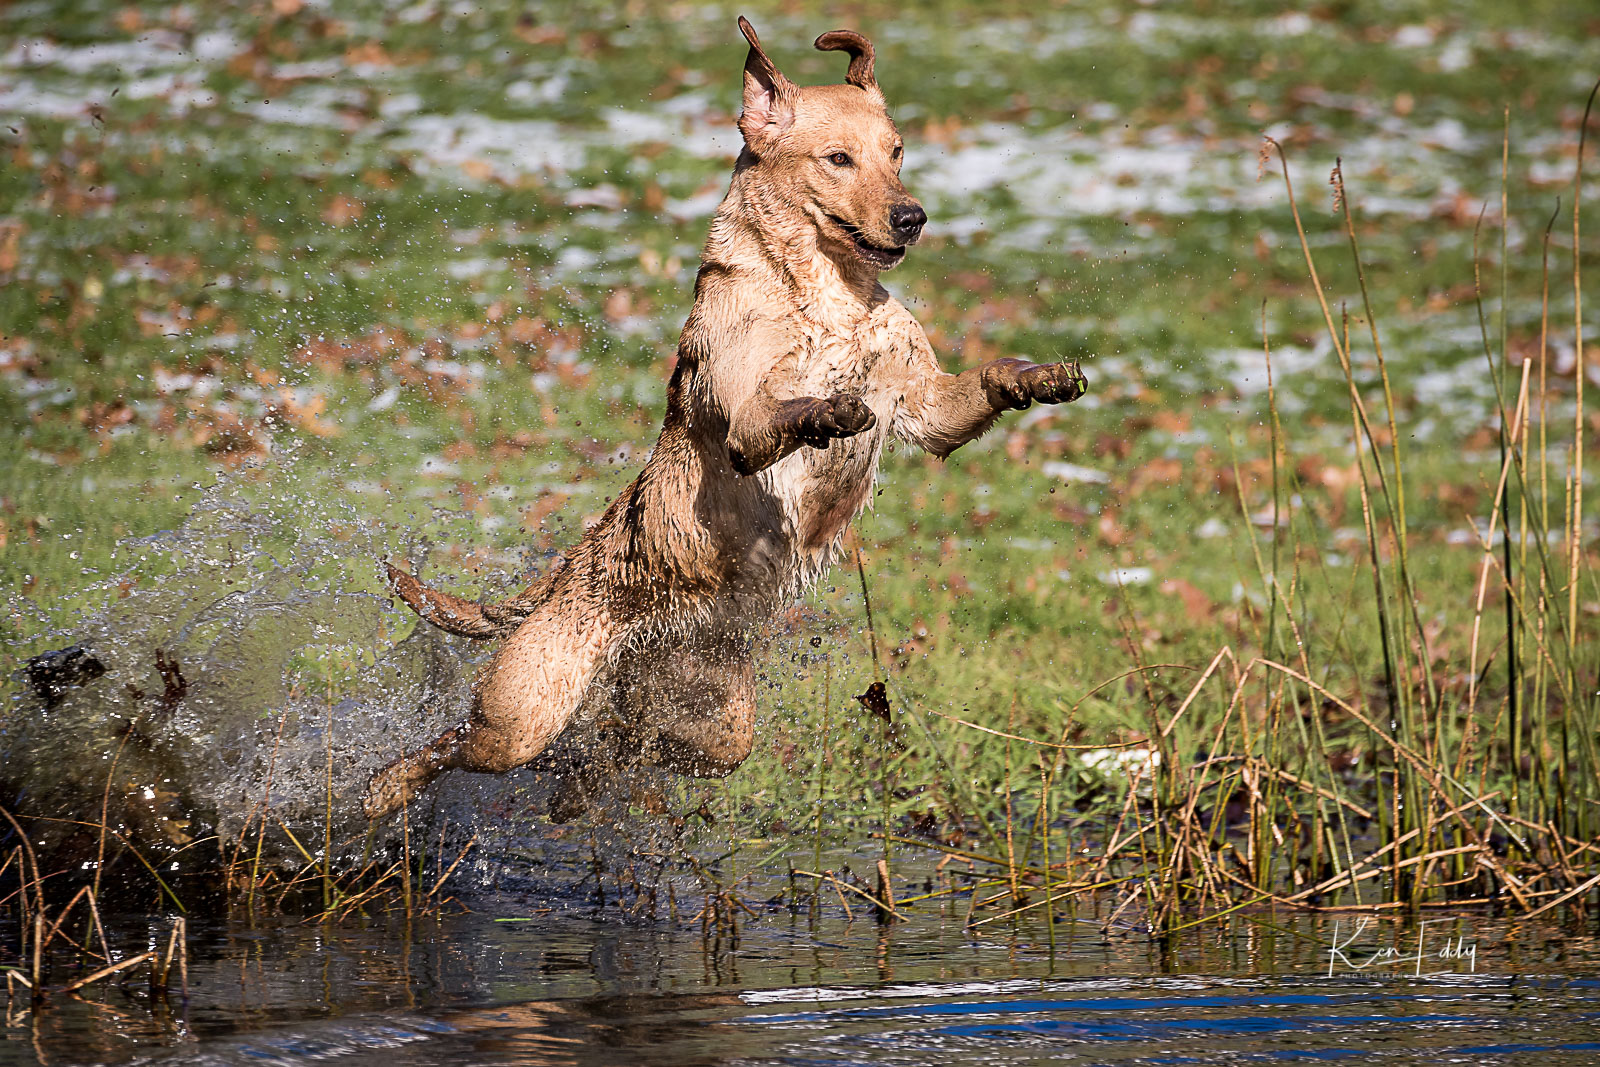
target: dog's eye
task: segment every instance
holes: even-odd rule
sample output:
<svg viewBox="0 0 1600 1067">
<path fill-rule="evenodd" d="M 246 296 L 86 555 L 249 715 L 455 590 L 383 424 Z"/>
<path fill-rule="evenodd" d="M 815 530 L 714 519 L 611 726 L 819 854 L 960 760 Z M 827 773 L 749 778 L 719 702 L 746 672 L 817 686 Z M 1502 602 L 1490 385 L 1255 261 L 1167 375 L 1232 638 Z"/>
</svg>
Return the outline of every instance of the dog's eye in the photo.
<svg viewBox="0 0 1600 1067">
<path fill-rule="evenodd" d="M 902 147 L 897 145 L 892 149 L 891 158 L 894 160 L 898 160 L 901 158 L 903 151 Z"/>
<path fill-rule="evenodd" d="M 840 167 L 846 167 L 852 165 L 852 159 L 847 153 L 841 151 L 833 153 L 827 157 L 830 163 Z"/>
</svg>

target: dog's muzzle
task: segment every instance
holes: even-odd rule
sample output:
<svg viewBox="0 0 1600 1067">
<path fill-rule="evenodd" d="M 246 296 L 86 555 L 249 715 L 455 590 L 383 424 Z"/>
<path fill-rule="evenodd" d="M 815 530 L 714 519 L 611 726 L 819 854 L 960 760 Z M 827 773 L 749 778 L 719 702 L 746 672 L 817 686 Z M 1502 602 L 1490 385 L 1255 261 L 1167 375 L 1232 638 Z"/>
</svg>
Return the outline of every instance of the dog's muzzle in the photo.
<svg viewBox="0 0 1600 1067">
<path fill-rule="evenodd" d="M 890 270 L 904 259 L 907 244 L 903 243 L 893 247 L 885 247 L 870 241 L 862 231 L 837 216 L 829 214 L 826 217 L 830 223 L 837 227 L 854 247 L 858 256 L 864 261 L 880 270 Z"/>
</svg>

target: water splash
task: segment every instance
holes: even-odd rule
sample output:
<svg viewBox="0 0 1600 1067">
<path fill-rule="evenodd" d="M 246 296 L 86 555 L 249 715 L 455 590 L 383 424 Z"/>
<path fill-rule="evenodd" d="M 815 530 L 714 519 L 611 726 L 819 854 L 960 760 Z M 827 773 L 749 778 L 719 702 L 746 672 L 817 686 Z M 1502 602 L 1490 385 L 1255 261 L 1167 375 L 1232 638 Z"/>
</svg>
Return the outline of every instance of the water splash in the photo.
<svg viewBox="0 0 1600 1067">
<path fill-rule="evenodd" d="M 375 571 L 390 534 L 378 523 L 254 505 L 227 479 L 204 493 L 180 527 L 118 546 L 127 570 L 102 584 L 105 605 L 46 638 L 63 652 L 33 659 L 10 686 L 0 737 L 4 803 L 33 819 L 30 829 L 48 872 L 51 862 L 93 867 L 99 856 L 103 810 L 111 860 L 121 844 L 132 846 L 163 873 L 215 869 L 261 821 L 285 832 L 269 834 L 268 862 L 306 859 L 298 849 L 322 848 L 331 792 L 335 842 L 367 841 L 356 801 L 371 771 L 465 710 L 470 665 L 484 650 L 420 625 L 376 590 Z"/>
</svg>

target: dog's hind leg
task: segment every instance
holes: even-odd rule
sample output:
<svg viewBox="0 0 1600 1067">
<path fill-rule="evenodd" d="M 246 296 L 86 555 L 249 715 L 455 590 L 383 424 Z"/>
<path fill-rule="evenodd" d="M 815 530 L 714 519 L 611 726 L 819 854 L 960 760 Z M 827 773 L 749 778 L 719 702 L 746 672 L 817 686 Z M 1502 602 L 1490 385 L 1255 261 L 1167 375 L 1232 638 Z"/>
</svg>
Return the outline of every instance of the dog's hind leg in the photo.
<svg viewBox="0 0 1600 1067">
<path fill-rule="evenodd" d="M 419 750 L 404 755 L 373 775 L 363 806 L 369 818 L 379 818 L 403 806 L 444 770 L 454 768 L 500 774 L 530 762 L 564 729 L 612 648 L 625 636 L 626 627 L 617 622 L 589 585 L 568 571 L 539 607 L 533 609 L 480 672 L 474 686 L 473 708 L 467 723 L 450 730 Z"/>
<path fill-rule="evenodd" d="M 402 808 L 443 771 L 452 766 L 463 734 L 467 728 L 463 725 L 448 730 L 428 744 L 393 761 L 376 773 L 369 783 L 363 802 L 363 811 L 369 819 L 378 819 Z"/>
<path fill-rule="evenodd" d="M 677 648 L 630 654 L 611 696 L 614 719 L 604 725 L 588 746 L 564 755 L 566 763 L 556 771 L 557 784 L 546 811 L 552 823 L 571 822 L 589 810 L 599 795 L 617 790 L 620 772 L 640 764 L 654 765 L 686 777 L 721 778 L 731 774 L 748 756 L 753 746 L 755 713 L 754 676 L 748 656 L 732 659 L 719 655 L 711 657 Z"/>
<path fill-rule="evenodd" d="M 727 636 L 698 642 L 688 647 L 666 643 L 641 651 L 618 682 L 617 703 L 628 729 L 639 734 L 639 758 L 684 776 L 718 779 L 732 773 L 748 757 L 753 745 L 756 704 L 753 662 L 742 638 Z"/>
</svg>

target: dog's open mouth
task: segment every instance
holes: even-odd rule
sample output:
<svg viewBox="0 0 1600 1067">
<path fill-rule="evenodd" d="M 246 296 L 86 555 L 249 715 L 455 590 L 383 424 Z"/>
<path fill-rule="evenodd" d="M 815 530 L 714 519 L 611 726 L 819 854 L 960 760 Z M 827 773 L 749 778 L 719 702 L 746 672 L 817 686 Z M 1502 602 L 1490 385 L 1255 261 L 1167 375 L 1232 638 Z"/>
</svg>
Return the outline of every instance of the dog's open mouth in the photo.
<svg viewBox="0 0 1600 1067">
<path fill-rule="evenodd" d="M 840 229 L 861 258 L 870 264 L 880 269 L 888 269 L 894 267 L 905 257 L 906 246 L 887 248 L 872 243 L 862 234 L 860 230 L 834 215 L 828 213 L 827 219 Z"/>
</svg>

